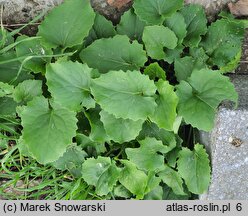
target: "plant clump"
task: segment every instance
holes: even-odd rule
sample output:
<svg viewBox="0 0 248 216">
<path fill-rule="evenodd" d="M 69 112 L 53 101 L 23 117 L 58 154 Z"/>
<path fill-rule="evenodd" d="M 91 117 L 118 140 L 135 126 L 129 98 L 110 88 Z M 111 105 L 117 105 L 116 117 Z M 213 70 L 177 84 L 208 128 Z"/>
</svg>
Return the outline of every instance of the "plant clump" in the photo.
<svg viewBox="0 0 248 216">
<path fill-rule="evenodd" d="M 208 24 L 203 7 L 196 5 L 184 5 L 183 0 L 135 0 L 132 8 L 122 16 L 119 24 L 114 25 L 102 16 L 93 11 L 88 0 L 68 0 L 51 11 L 40 25 L 37 35 L 32 37 L 22 36 L 15 37 L 17 32 L 9 32 L 2 27 L 1 33 L 0 56 L 0 118 L 1 140 L 16 140 L 16 149 L 22 157 L 34 160 L 40 164 L 65 172 L 85 188 L 93 189 L 98 199 L 188 199 L 194 194 L 202 194 L 207 190 L 210 180 L 210 162 L 205 147 L 193 139 L 191 147 L 182 133 L 187 126 L 200 130 L 209 131 L 213 128 L 216 110 L 222 101 L 227 100 L 237 103 L 238 96 L 233 85 L 224 73 L 232 71 L 237 67 L 241 56 L 241 47 L 244 34 L 244 27 L 242 22 L 225 13 L 220 13 L 218 21 Z"/>
</svg>

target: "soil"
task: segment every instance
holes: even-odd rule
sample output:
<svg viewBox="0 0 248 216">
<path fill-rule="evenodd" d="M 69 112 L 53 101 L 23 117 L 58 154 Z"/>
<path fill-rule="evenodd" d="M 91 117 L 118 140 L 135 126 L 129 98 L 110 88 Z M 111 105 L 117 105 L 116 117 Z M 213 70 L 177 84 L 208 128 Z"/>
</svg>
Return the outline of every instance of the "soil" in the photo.
<svg viewBox="0 0 248 216">
<path fill-rule="evenodd" d="M 239 66 L 236 70 L 236 73 L 242 75 L 248 75 L 248 28 L 246 31 L 246 34 L 243 46 L 242 53 L 241 61 Z"/>
</svg>

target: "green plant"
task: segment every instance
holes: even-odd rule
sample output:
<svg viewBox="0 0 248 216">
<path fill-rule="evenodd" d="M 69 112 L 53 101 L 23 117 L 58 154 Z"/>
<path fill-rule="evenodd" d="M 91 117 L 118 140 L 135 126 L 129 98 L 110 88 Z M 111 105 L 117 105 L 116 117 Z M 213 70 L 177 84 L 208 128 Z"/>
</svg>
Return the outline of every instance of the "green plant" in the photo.
<svg viewBox="0 0 248 216">
<path fill-rule="evenodd" d="M 0 156 L 4 155 L 4 157 L 1 161 L 0 172 L 0 197 L 3 197 L 5 199 L 18 199 L 24 200 L 37 199 L 46 199 L 51 200 L 55 199 L 57 200 L 72 199 L 76 200 L 81 199 L 101 199 L 97 195 L 92 187 L 87 185 L 83 180 L 79 178 L 76 180 L 72 178 L 71 174 L 67 171 L 62 171 L 57 169 L 52 166 L 46 165 L 44 166 L 37 163 L 35 159 L 29 158 L 24 158 L 17 149 L 18 145 L 9 148 L 6 142 L 4 146 L 2 141 L 0 147 Z"/>
<path fill-rule="evenodd" d="M 102 16 L 94 12 L 87 0 L 67 0 L 48 14 L 40 26 L 36 37 L 19 36 L 15 39 L 12 34 L 2 28 L 1 34 L 0 67 L 0 115 L 2 134 L 2 139 L 15 140 L 21 155 L 46 165 L 71 174 L 77 181 L 82 182 L 82 188 L 91 188 L 99 198 L 108 199 L 124 198 L 147 199 L 188 199 L 192 194 L 201 194 L 207 190 L 210 180 L 210 169 L 208 156 L 203 146 L 194 142 L 193 148 L 188 148 L 178 134 L 187 124 L 201 130 L 210 131 L 213 126 L 216 109 L 223 100 L 230 100 L 236 103 L 238 97 L 233 85 L 223 73 L 228 72 L 237 67 L 241 54 L 241 46 L 244 33 L 243 23 L 222 12 L 219 20 L 208 25 L 203 8 L 197 5 L 183 6 L 183 0 L 135 0 L 133 7 L 122 16 L 120 23 L 115 26 Z"/>
</svg>

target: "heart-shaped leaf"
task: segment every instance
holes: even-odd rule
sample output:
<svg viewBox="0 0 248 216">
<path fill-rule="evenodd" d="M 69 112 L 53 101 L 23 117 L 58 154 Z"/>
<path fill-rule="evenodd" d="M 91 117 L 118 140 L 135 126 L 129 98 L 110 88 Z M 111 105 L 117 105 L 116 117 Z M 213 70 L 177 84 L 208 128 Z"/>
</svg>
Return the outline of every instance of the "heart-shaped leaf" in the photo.
<svg viewBox="0 0 248 216">
<path fill-rule="evenodd" d="M 118 118 L 129 119 L 136 121 L 139 120 L 145 120 L 148 116 L 154 112 L 156 105 L 154 95 L 155 95 L 156 87 L 153 81 L 150 80 L 148 76 L 142 74 L 138 71 L 129 71 L 125 72 L 121 71 L 111 71 L 106 74 L 101 75 L 99 78 L 93 80 L 91 90 L 94 97 L 96 101 L 102 108 L 104 110 Z"/>
<path fill-rule="evenodd" d="M 63 155 L 66 150 L 67 146 L 72 143 L 72 139 L 76 134 L 77 124 L 76 114 L 73 112 L 56 104 L 50 102 L 42 96 L 41 97 L 37 97 L 30 101 L 21 113 L 22 123 L 23 129 L 22 133 L 23 141 L 27 146 L 30 153 L 36 158 L 39 163 L 45 164 L 51 162 L 53 162 Z"/>
<path fill-rule="evenodd" d="M 74 111 L 80 111 L 83 106 L 87 108 L 91 108 L 95 106 L 95 102 L 92 98 L 90 94 L 91 74 L 92 70 L 87 65 L 76 62 L 66 61 L 59 62 L 53 63 L 47 66 L 47 70 L 46 74 L 47 84 L 48 88 L 56 102 Z"/>
<path fill-rule="evenodd" d="M 238 96 L 233 84 L 230 82 L 229 78 L 224 76 L 218 72 L 207 69 L 193 71 L 192 75 L 188 80 L 188 82 L 182 81 L 180 83 L 177 87 L 177 94 L 179 98 L 178 110 L 178 114 L 184 118 L 185 122 L 192 125 L 192 126 L 202 130 L 209 131 L 213 128 L 214 124 L 215 111 L 218 105 L 224 100 L 230 100 L 237 103 Z"/>
<path fill-rule="evenodd" d="M 156 24 L 161 24 L 164 22 L 165 18 L 171 16 L 173 13 L 182 8 L 183 4 L 183 0 L 135 0 L 133 6 L 137 15 L 141 18 L 140 19 L 145 21 L 149 24 L 158 25 Z"/>
<path fill-rule="evenodd" d="M 90 0 L 68 0 L 63 3 L 54 9 L 48 14 L 43 22 L 39 26 L 39 30 L 38 35 L 42 37 L 43 43 L 45 47 L 53 48 L 60 47 L 64 49 L 68 47 L 72 47 L 79 44 L 83 42 L 83 40 L 88 34 L 94 22 L 95 14 L 90 4 Z"/>
<path fill-rule="evenodd" d="M 121 70 L 125 71 L 130 70 L 134 70 L 138 69 L 143 66 L 147 59 L 145 51 L 143 50 L 143 46 L 136 41 L 130 42 L 128 37 L 123 35 L 117 35 L 113 38 L 101 39 L 97 40 L 94 42 L 80 53 L 80 57 L 83 62 L 87 63 L 90 67 L 98 69 L 101 73 L 105 73 L 111 70 Z"/>
</svg>

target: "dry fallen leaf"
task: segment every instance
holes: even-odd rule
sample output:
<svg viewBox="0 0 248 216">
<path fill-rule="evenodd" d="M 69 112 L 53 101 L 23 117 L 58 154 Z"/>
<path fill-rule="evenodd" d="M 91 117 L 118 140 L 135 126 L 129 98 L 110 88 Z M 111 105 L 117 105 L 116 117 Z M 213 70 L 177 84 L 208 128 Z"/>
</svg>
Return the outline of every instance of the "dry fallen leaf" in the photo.
<svg viewBox="0 0 248 216">
<path fill-rule="evenodd" d="M 231 136 L 229 139 L 229 141 L 233 146 L 238 147 L 242 145 L 243 143 L 243 141 L 239 138 Z"/>
<path fill-rule="evenodd" d="M 229 3 L 228 6 L 230 10 L 231 13 L 235 16 L 248 16 L 248 0 L 240 0 L 236 3 Z"/>
<path fill-rule="evenodd" d="M 114 7 L 120 9 L 128 3 L 132 1 L 133 0 L 107 0 L 107 2 L 109 5 Z"/>
</svg>

